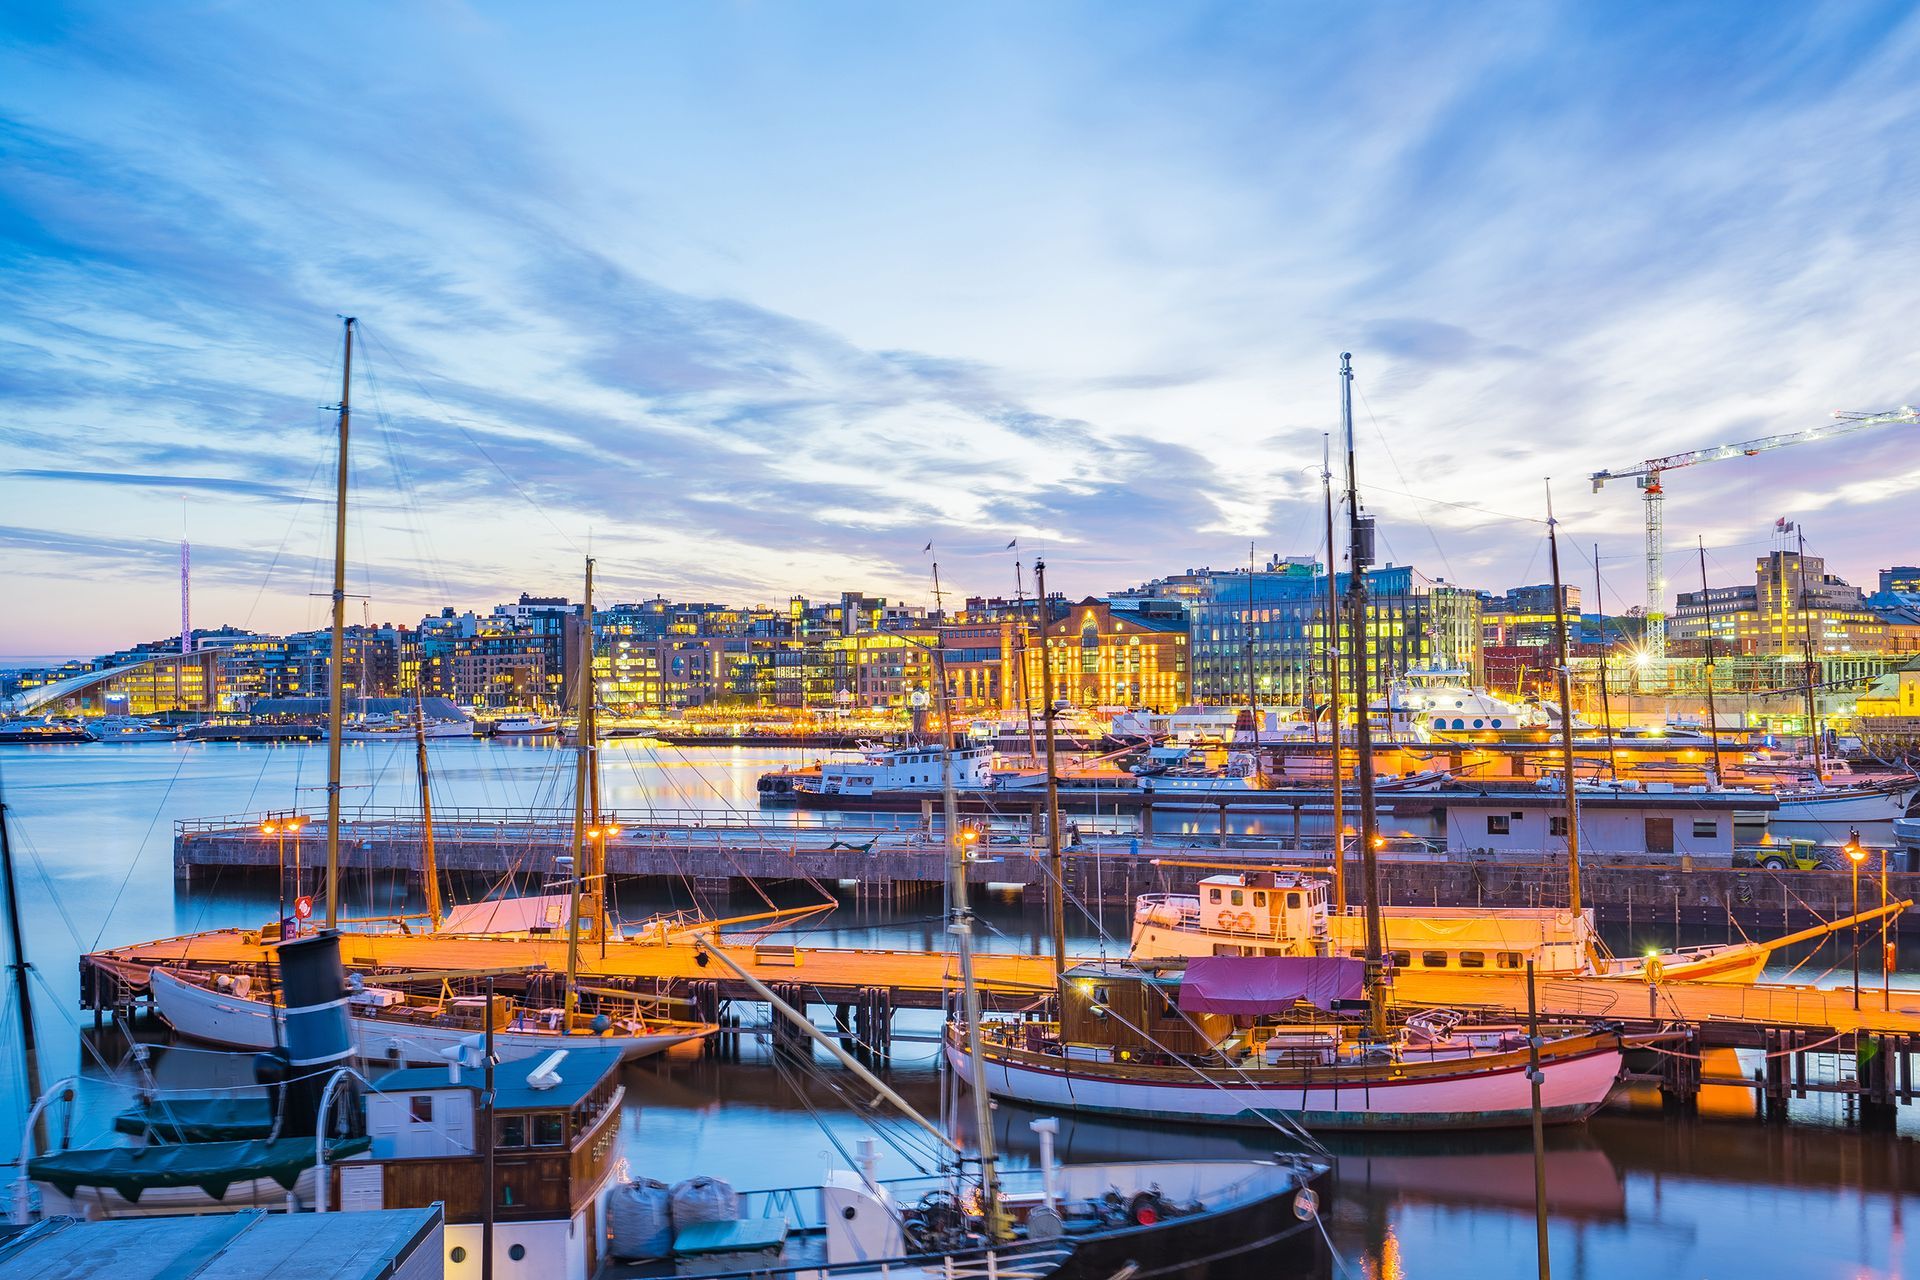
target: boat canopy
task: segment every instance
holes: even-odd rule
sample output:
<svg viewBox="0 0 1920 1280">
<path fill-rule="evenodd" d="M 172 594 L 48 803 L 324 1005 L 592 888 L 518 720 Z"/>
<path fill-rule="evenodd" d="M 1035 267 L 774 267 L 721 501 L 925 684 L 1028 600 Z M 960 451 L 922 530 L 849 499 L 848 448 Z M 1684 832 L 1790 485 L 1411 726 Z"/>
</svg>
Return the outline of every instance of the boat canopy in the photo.
<svg viewBox="0 0 1920 1280">
<path fill-rule="evenodd" d="M 1280 1012 L 1303 1000 L 1328 1011 L 1338 1002 L 1359 1000 L 1365 993 L 1365 961 L 1334 957 L 1259 957 L 1217 956 L 1190 958 L 1180 983 L 1178 1004 L 1182 1012 L 1246 1015 Z"/>
<path fill-rule="evenodd" d="M 117 1114 L 113 1122 L 116 1132 L 167 1142 L 235 1141 L 266 1138 L 272 1130 L 273 1118 L 270 1100 L 256 1097 L 210 1096 L 150 1100 Z"/>
<path fill-rule="evenodd" d="M 34 1157 L 27 1164 L 30 1178 L 49 1184 L 71 1198 L 80 1187 L 108 1188 L 135 1204 L 147 1189 L 196 1187 L 218 1201 L 234 1183 L 270 1179 L 292 1192 L 302 1171 L 315 1166 L 316 1144 L 312 1137 L 287 1137 L 278 1139 L 72 1149 Z M 329 1163 L 370 1149 L 368 1137 L 329 1140 L 327 1146 Z"/>
</svg>

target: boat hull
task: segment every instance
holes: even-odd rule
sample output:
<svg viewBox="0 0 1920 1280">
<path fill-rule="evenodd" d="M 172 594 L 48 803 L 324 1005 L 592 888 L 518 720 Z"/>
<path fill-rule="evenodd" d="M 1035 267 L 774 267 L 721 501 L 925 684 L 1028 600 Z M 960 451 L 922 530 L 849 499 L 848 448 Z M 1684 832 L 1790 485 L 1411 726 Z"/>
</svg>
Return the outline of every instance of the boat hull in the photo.
<svg viewBox="0 0 1920 1280">
<path fill-rule="evenodd" d="M 174 1032 L 191 1039 L 234 1049 L 258 1051 L 275 1047 L 278 1031 L 271 1003 L 211 990 L 156 968 L 150 976 L 156 1011 Z M 471 1041 L 479 1033 L 469 1028 L 413 1024 L 355 1015 L 351 1020 L 360 1057 L 397 1063 L 441 1064 L 447 1061 L 447 1052 Z M 495 1031 L 495 1054 L 500 1061 L 511 1061 L 574 1046 L 619 1047 L 624 1061 L 638 1060 L 705 1037 L 713 1027 L 689 1028 L 630 1035 L 562 1035 L 555 1032 L 507 1029 Z"/>
<path fill-rule="evenodd" d="M 1282 1116 L 1312 1130 L 1467 1130 L 1525 1126 L 1531 1123 L 1531 1092 L 1524 1061 L 1500 1068 L 1371 1081 L 1246 1084 L 1246 1073 L 1222 1073 L 1219 1078 L 1168 1074 L 1155 1080 L 1113 1071 L 1108 1064 L 987 1051 L 984 1067 L 989 1092 L 1041 1109 L 1059 1108 L 1162 1121 L 1263 1126 Z M 1603 1105 L 1620 1073 L 1623 1055 L 1617 1041 L 1584 1052 L 1542 1061 L 1542 1115 L 1546 1123 L 1577 1123 Z M 951 1065 L 971 1087 L 974 1073 L 971 1058 L 950 1040 L 945 1048 Z"/>
<path fill-rule="evenodd" d="M 1888 822 L 1905 817 L 1918 787 L 1891 787 L 1880 789 L 1778 796 L 1778 809 L 1769 815 L 1769 826 L 1794 823 L 1869 823 Z"/>
</svg>

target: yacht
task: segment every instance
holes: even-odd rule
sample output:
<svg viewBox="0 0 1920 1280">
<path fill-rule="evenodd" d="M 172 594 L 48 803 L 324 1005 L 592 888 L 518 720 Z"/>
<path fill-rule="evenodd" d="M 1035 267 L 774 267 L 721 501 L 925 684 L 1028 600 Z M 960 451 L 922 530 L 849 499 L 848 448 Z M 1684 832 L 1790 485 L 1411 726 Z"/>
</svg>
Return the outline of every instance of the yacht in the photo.
<svg viewBox="0 0 1920 1280">
<path fill-rule="evenodd" d="M 943 783 L 943 751 L 938 745 L 924 745 L 865 750 L 857 761 L 832 761 L 821 764 L 815 786 L 822 795 L 867 796 L 894 791 L 938 789 Z M 994 754 L 990 746 L 963 746 L 951 751 L 954 787 L 959 790 L 983 790 L 991 787 Z"/>
<path fill-rule="evenodd" d="M 94 742 L 97 738 L 88 729 L 75 722 L 56 719 L 52 717 L 0 719 L 0 744 L 28 745 Z"/>
<path fill-rule="evenodd" d="M 349 720 L 342 727 L 342 739 L 346 741 L 413 741 L 416 735 L 413 718 L 407 714 L 374 713 Z M 429 718 L 424 723 L 424 736 L 429 739 L 470 738 L 475 735 L 472 721 Z"/>
<path fill-rule="evenodd" d="M 490 722 L 490 731 L 495 737 L 552 735 L 558 730 L 555 720 L 535 714 L 516 714 L 502 717 Z"/>
<path fill-rule="evenodd" d="M 89 729 L 96 739 L 104 743 L 167 742 L 177 741 L 182 737 L 179 727 L 159 721 L 127 715 L 107 715 L 91 723 Z"/>
</svg>

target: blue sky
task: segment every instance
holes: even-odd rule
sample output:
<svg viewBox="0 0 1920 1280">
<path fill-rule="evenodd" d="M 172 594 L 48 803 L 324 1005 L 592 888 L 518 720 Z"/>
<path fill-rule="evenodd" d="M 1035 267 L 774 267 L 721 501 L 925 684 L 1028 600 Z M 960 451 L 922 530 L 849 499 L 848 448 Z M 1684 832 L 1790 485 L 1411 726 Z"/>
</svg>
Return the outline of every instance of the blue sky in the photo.
<svg viewBox="0 0 1920 1280">
<path fill-rule="evenodd" d="M 195 542 L 195 621 L 281 629 L 317 623 L 341 313 L 358 314 L 355 580 L 375 617 L 410 617 L 429 601 L 483 607 L 523 590 L 570 590 L 590 546 L 609 595 L 774 600 L 854 586 L 924 600 L 929 539 L 958 590 L 1010 591 L 1013 537 L 1069 592 L 1099 591 L 1171 569 L 1318 549 L 1320 433 L 1337 427 L 1337 353 L 1355 352 L 1363 496 L 1381 517 L 1387 552 L 1437 577 L 1495 588 L 1544 577 L 1541 478 L 1551 474 L 1569 538 L 1603 547 L 1611 596 L 1639 599 L 1639 505 L 1630 486 L 1588 493 L 1587 473 L 1657 453 L 1819 424 L 1831 410 L 1920 402 L 1913 288 L 1920 275 L 1920 18 L 1909 4 L 1550 5 L 842 4 L 13 6 L 0 25 L 0 550 L 8 596 L 0 652 L 86 651 L 175 628 L 177 538 Z M 1915 428 L 1896 428 L 1675 474 L 1667 516 L 1674 543 L 1706 537 L 1720 578 L 1740 576 L 1780 515 L 1796 517 L 1845 576 L 1920 557 Z"/>
</svg>

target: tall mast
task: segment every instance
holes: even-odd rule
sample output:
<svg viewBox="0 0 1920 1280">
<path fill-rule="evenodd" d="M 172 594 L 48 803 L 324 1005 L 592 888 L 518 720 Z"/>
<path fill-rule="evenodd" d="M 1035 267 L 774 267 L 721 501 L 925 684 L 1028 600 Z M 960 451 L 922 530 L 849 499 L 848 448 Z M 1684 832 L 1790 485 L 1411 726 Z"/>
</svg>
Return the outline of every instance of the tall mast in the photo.
<svg viewBox="0 0 1920 1280">
<path fill-rule="evenodd" d="M 1256 646 L 1254 624 L 1255 612 L 1254 605 L 1255 543 L 1250 539 L 1248 567 L 1248 596 L 1246 616 L 1249 718 L 1255 774 L 1264 772 L 1261 764 L 1259 719 L 1260 709 L 1257 697 L 1255 664 Z"/>
<path fill-rule="evenodd" d="M 565 1011 L 569 1030 L 572 1014 L 576 1011 L 579 950 L 579 927 L 584 901 L 592 905 L 583 895 L 583 882 L 589 871 L 586 862 L 587 803 L 590 786 L 590 753 L 588 745 L 588 697 L 586 692 L 590 670 L 591 644 L 590 634 L 584 626 L 579 650 L 581 665 L 575 681 L 576 708 L 575 777 L 571 842 L 571 867 Z M 593 559 L 586 559 L 586 591 L 591 600 Z"/>
<path fill-rule="evenodd" d="M 1370 718 L 1366 569 L 1371 565 L 1371 524 L 1362 517 L 1358 500 L 1351 390 L 1353 378 L 1350 353 L 1341 354 L 1342 417 L 1347 458 L 1346 470 L 1349 537 L 1349 580 L 1347 598 L 1352 649 L 1351 665 L 1356 713 L 1357 774 L 1359 783 L 1361 852 L 1365 917 L 1367 985 L 1371 1032 L 1378 1039 L 1385 1038 L 1385 1003 L 1383 993 L 1383 935 L 1378 874 L 1375 780 Z"/>
<path fill-rule="evenodd" d="M 948 932 L 954 936 L 961 978 L 968 1054 L 972 1063 L 972 1101 L 981 1174 L 981 1192 L 988 1237 L 995 1242 L 1005 1237 L 994 1149 L 991 1105 L 981 1040 L 982 1003 L 975 979 L 973 959 L 973 919 L 968 896 L 966 843 L 961 839 L 953 767 L 953 740 L 951 706 L 944 653 L 936 632 L 934 663 L 938 686 L 942 737 L 941 742 L 943 819 L 950 872 Z M 936 562 L 934 573 L 937 609 L 944 610 L 940 603 Z M 1043 565 L 1036 563 L 1036 575 L 1043 575 Z M 1051 716 L 1047 724 L 1051 743 Z"/>
<path fill-rule="evenodd" d="M 1044 605 L 1046 598 L 1044 560 L 1035 559 L 1036 588 L 1042 603 L 1042 631 L 1041 660 L 1045 754 L 1046 832 L 1050 879 L 1048 899 L 1052 948 L 1056 978 L 1065 970 L 1065 884 L 1057 785 L 1056 727 L 1054 713 L 1054 695 L 1050 664 L 1051 650 L 1047 641 Z"/>
<path fill-rule="evenodd" d="M 1574 756 L 1571 703 L 1571 684 L 1568 633 L 1565 611 L 1565 592 L 1562 585 L 1557 548 L 1557 522 L 1553 515 L 1549 482 L 1546 489 L 1551 572 L 1553 581 L 1556 633 L 1556 656 L 1563 773 L 1563 792 L 1569 874 L 1569 910 L 1579 912 L 1582 908 L 1581 879 L 1577 801 L 1574 774 Z"/>
<path fill-rule="evenodd" d="M 1805 684 L 1805 700 L 1809 739 L 1812 750 L 1816 782 L 1824 782 L 1823 743 L 1817 713 L 1815 688 L 1816 678 L 1816 662 L 1814 654 L 1812 609 L 1807 590 L 1804 531 L 1804 526 L 1796 528 L 1799 584 L 1798 599 L 1803 625 L 1803 653 Z"/>
<path fill-rule="evenodd" d="M 1600 695 L 1608 759 L 1609 778 L 1617 780 L 1618 773 L 1614 734 L 1611 723 L 1607 671 L 1607 662 L 1610 647 L 1607 643 L 1600 554 L 1596 543 L 1593 553 L 1596 586 L 1595 601 L 1596 614 L 1600 620 L 1602 647 L 1598 669 Z"/>
<path fill-rule="evenodd" d="M 1713 782 L 1716 787 L 1724 786 L 1724 780 L 1717 722 L 1717 713 L 1713 687 L 1714 667 L 1714 642 L 1712 609 L 1704 551 L 1704 540 L 1697 536 L 1698 552 L 1702 586 L 1702 603 L 1705 621 L 1705 690 L 1713 765 Z"/>
<path fill-rule="evenodd" d="M 1347 904 L 1344 858 L 1344 798 L 1342 724 L 1340 680 L 1339 605 L 1335 567 L 1337 560 L 1334 538 L 1334 504 L 1330 463 L 1330 436 L 1323 432 L 1323 466 L 1322 473 L 1325 508 L 1327 557 L 1327 676 L 1330 698 L 1328 715 L 1331 728 L 1332 829 L 1333 908 L 1343 912 Z"/>
<path fill-rule="evenodd" d="M 414 704 L 414 731 L 416 750 L 416 767 L 422 819 L 422 879 L 430 930 L 438 931 L 441 923 L 442 909 L 435 847 L 425 728 L 424 701 L 419 682 L 416 677 Z"/>
<path fill-rule="evenodd" d="M 4 877 L 10 955 L 20 1028 L 20 1038 L 25 1070 L 26 1097 L 30 1108 L 39 1099 L 42 1091 L 29 980 L 29 964 L 26 956 L 21 925 L 17 883 L 11 847 L 8 812 L 4 797 L 0 793 L 0 876 Z"/>
<path fill-rule="evenodd" d="M 338 450 L 335 513 L 335 539 L 331 599 L 331 641 L 329 671 L 327 811 L 326 854 L 326 928 L 336 928 L 338 910 L 340 830 L 342 791 L 342 720 L 348 484 L 349 478 L 350 388 L 355 317 L 346 317 L 341 399 L 338 416 Z"/>
<path fill-rule="evenodd" d="M 1016 676 L 1029 748 L 1029 761 L 1039 756 L 1027 665 L 1027 656 L 1030 649 L 1030 625 L 1027 618 L 1020 562 L 1016 558 L 1016 613 L 1018 620 L 1018 629 L 1016 633 Z M 1044 600 L 1041 609 L 1044 615 Z"/>
</svg>

